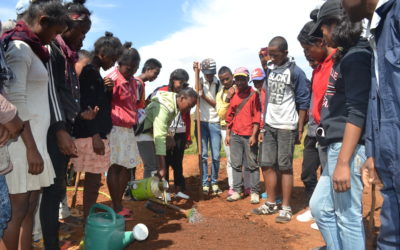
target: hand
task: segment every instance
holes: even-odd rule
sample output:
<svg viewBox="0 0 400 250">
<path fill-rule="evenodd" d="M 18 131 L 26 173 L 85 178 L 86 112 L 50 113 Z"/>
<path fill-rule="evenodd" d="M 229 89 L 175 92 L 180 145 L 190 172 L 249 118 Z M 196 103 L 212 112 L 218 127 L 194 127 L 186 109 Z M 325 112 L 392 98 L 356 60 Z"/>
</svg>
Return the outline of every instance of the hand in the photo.
<svg viewBox="0 0 400 250">
<path fill-rule="evenodd" d="M 340 159 L 338 159 L 335 170 L 332 177 L 333 181 L 333 187 L 336 192 L 345 192 L 349 190 L 350 188 L 350 180 L 351 176 L 350 171 L 350 166 L 347 162 L 343 162 L 342 163 Z"/>
<path fill-rule="evenodd" d="M 17 114 L 12 120 L 7 123 L 4 124 L 4 126 L 9 132 L 11 140 L 12 139 L 16 139 L 21 133 L 24 127 L 24 123 L 23 122 L 19 117 Z"/>
<path fill-rule="evenodd" d="M 193 69 L 196 73 L 196 70 L 200 71 L 201 67 L 199 62 L 193 62 Z"/>
<path fill-rule="evenodd" d="M 380 183 L 380 181 L 375 169 L 374 159 L 373 157 L 369 157 L 366 161 L 361 169 L 361 175 L 362 181 L 365 187 L 369 188 L 370 186 L 370 184 L 375 184 Z"/>
<path fill-rule="evenodd" d="M 185 147 L 185 149 L 188 149 L 192 143 L 191 139 L 190 141 L 187 141 Z"/>
<path fill-rule="evenodd" d="M 105 77 L 103 81 L 104 81 L 104 84 L 106 88 L 111 89 L 114 87 L 114 82 L 111 78 Z"/>
<path fill-rule="evenodd" d="M 27 149 L 26 153 L 27 153 L 28 168 L 28 172 L 33 175 L 36 175 L 41 174 L 44 168 L 44 162 L 40 154 L 36 148 L 32 149 Z"/>
<path fill-rule="evenodd" d="M 162 167 L 160 167 L 159 169 L 158 167 L 157 174 L 160 179 L 163 179 L 165 177 L 166 173 L 166 169 Z"/>
<path fill-rule="evenodd" d="M 296 139 L 295 144 L 301 144 L 303 135 L 303 131 L 300 131 L 299 129 L 298 134 L 298 135 Z"/>
<path fill-rule="evenodd" d="M 229 89 L 227 93 L 226 100 L 227 102 L 230 101 L 235 94 L 236 93 L 236 89 L 235 86 L 237 85 L 235 85 L 230 88 Z"/>
<path fill-rule="evenodd" d="M 261 142 L 259 143 L 263 142 L 264 137 L 264 133 L 262 132 L 260 132 L 258 136 L 258 142 Z"/>
<path fill-rule="evenodd" d="M 230 135 L 227 133 L 225 140 L 225 145 L 229 146 L 230 144 Z"/>
<path fill-rule="evenodd" d="M 254 146 L 257 142 L 257 140 L 256 135 L 254 135 L 249 138 L 249 143 L 250 147 Z"/>
<path fill-rule="evenodd" d="M 73 140 L 69 133 L 62 129 L 56 132 L 57 144 L 60 151 L 62 153 L 65 155 L 73 157 L 77 157 L 78 155 L 76 145 L 75 145 Z"/>
<path fill-rule="evenodd" d="M 95 108 L 93 110 L 89 105 L 88 108 L 84 111 L 80 113 L 81 118 L 85 120 L 91 120 L 95 119 L 96 116 L 99 111 L 99 107 L 97 106 L 93 107 Z"/>
<path fill-rule="evenodd" d="M 104 155 L 105 153 L 105 147 L 104 143 L 99 134 L 95 134 L 92 138 L 92 143 L 94 152 L 98 155 Z"/>
<path fill-rule="evenodd" d="M 6 127 L 4 125 L 0 124 L 0 146 L 2 146 L 6 144 L 10 138 L 10 133 Z"/>
</svg>

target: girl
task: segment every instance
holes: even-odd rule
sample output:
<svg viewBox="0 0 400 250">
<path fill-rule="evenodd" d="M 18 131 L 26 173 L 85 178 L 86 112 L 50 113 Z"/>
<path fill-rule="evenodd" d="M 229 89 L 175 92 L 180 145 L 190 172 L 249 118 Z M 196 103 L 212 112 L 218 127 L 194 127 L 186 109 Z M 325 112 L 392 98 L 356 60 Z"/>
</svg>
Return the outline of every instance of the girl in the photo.
<svg viewBox="0 0 400 250">
<path fill-rule="evenodd" d="M 47 136 L 47 145 L 49 154 L 52 161 L 56 177 L 53 184 L 43 189 L 40 210 L 41 223 L 45 247 L 47 249 L 56 249 L 59 245 L 58 237 L 59 233 L 59 205 L 65 196 L 66 188 L 66 177 L 67 165 L 70 156 L 77 156 L 76 148 L 71 136 L 73 124 L 78 115 L 84 119 L 89 111 L 81 112 L 79 92 L 79 82 L 75 70 L 74 65 L 77 59 L 77 52 L 81 47 L 86 34 L 89 30 L 91 26 L 90 13 L 88 9 L 83 5 L 85 1 L 81 0 L 75 0 L 66 5 L 68 19 L 68 28 L 60 35 L 48 46 L 51 56 L 51 58 L 47 66 L 50 73 L 49 89 L 51 118 L 51 124 Z"/>
<path fill-rule="evenodd" d="M 94 108 L 98 105 L 99 111 L 94 120 L 84 120 L 78 117 L 74 125 L 75 144 L 77 148 L 78 158 L 72 158 L 71 161 L 77 172 L 85 172 L 85 177 L 83 199 L 84 218 L 87 217 L 90 207 L 96 203 L 101 180 L 101 174 L 107 171 L 109 167 L 109 146 L 106 137 L 112 129 L 111 114 L 111 102 L 113 83 L 111 79 L 105 77 L 104 81 L 99 72 L 100 68 L 106 70 L 112 67 L 122 52 L 122 45 L 119 39 L 114 37 L 112 33 L 106 32 L 105 35 L 97 40 L 94 45 L 94 55 L 90 63 L 84 67 L 79 78 L 80 84 L 81 107 L 83 111 L 88 107 Z"/>
<path fill-rule="evenodd" d="M 131 219 L 132 211 L 122 207 L 122 197 L 129 180 L 129 169 L 135 168 L 140 162 L 140 158 L 137 144 L 133 128 L 137 121 L 136 96 L 136 89 L 137 83 L 133 76 L 136 72 L 140 63 L 140 57 L 138 51 L 131 47 L 131 43 L 125 43 L 123 52 L 121 56 L 118 60 L 118 67 L 108 75 L 115 83 L 112 96 L 111 115 L 113 126 L 109 136 L 110 144 L 110 161 L 111 165 L 107 175 L 107 183 L 110 193 L 114 210 L 127 219 Z"/>
<path fill-rule="evenodd" d="M 50 114 L 48 94 L 48 73 L 44 65 L 49 59 L 48 50 L 42 45 L 47 44 L 66 28 L 67 17 L 65 9 L 60 1 L 33 1 L 26 13 L 20 21 L 18 21 L 15 28 L 2 35 L 7 48 L 5 56 L 8 65 L 15 74 L 15 78 L 5 85 L 5 95 L 17 108 L 20 116 L 24 123 L 24 129 L 19 140 L 9 146 L 10 158 L 15 170 L 6 176 L 12 205 L 12 216 L 4 235 L 4 243 L 8 249 L 31 249 L 33 218 L 41 188 L 51 185 L 55 176 L 53 167 L 47 152 L 46 137 L 50 122 Z"/>
<path fill-rule="evenodd" d="M 170 134 L 174 136 L 175 146 L 171 149 L 167 149 L 166 162 L 167 169 L 169 166 L 173 167 L 174 175 L 174 184 L 176 196 L 185 199 L 189 199 L 189 196 L 185 194 L 185 180 L 183 174 L 183 167 L 182 165 L 184 154 L 185 149 L 189 147 L 191 143 L 191 138 L 190 134 L 191 122 L 190 113 L 189 112 L 185 113 L 180 113 L 176 116 L 169 129 Z M 170 76 L 169 85 L 161 88 L 160 87 L 159 91 L 168 91 L 172 92 L 179 93 L 181 89 L 188 87 L 188 83 L 189 77 L 188 73 L 183 69 L 177 69 L 172 72 Z M 166 173 L 166 179 L 169 180 L 169 171 L 167 170 Z"/>
<path fill-rule="evenodd" d="M 365 238 L 362 214 L 362 194 L 363 188 L 360 170 L 366 159 L 363 134 L 371 82 L 371 52 L 367 40 L 360 38 L 362 30 L 361 23 L 351 23 L 348 17 L 338 15 L 335 19 L 331 19 L 326 22 L 322 22 L 321 30 L 329 46 L 339 48 L 333 57 L 334 63 L 322 107 L 321 126 L 317 131 L 318 135 L 325 135 L 324 140 L 328 147 L 327 162 L 310 202 L 311 211 L 329 249 L 365 249 Z M 341 8 L 339 0 L 336 8 Z"/>
</svg>

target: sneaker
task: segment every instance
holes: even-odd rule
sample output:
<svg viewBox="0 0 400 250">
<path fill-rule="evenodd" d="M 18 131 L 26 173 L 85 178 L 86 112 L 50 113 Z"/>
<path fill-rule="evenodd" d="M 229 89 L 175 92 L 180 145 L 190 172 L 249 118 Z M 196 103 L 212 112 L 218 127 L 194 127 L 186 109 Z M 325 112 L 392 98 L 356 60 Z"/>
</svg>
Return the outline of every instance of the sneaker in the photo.
<svg viewBox="0 0 400 250">
<path fill-rule="evenodd" d="M 186 194 L 182 192 L 179 192 L 175 194 L 175 197 L 177 197 L 188 200 L 190 198 L 189 195 Z"/>
<path fill-rule="evenodd" d="M 300 222 L 308 222 L 313 220 L 314 219 L 311 213 L 310 209 L 307 209 L 305 212 L 297 216 L 296 219 Z"/>
<path fill-rule="evenodd" d="M 203 192 L 203 194 L 208 195 L 210 190 L 209 186 L 203 186 L 202 190 Z"/>
<path fill-rule="evenodd" d="M 256 193 L 251 193 L 250 198 L 251 196 L 250 203 L 253 204 L 258 204 L 259 202 L 259 195 Z"/>
<path fill-rule="evenodd" d="M 233 188 L 230 188 L 228 191 L 228 196 L 231 196 L 234 192 Z"/>
<path fill-rule="evenodd" d="M 319 227 L 318 226 L 315 222 L 311 224 L 310 227 L 315 230 L 319 230 Z"/>
<path fill-rule="evenodd" d="M 222 193 L 222 191 L 217 184 L 213 184 L 212 187 L 212 191 L 213 195 L 217 195 Z"/>
<path fill-rule="evenodd" d="M 288 223 L 290 221 L 292 217 L 292 213 L 291 209 L 283 209 L 279 211 L 279 215 L 276 217 L 275 221 L 278 223 Z"/>
<path fill-rule="evenodd" d="M 227 198 L 227 201 L 231 202 L 240 200 L 242 198 L 240 194 L 238 192 L 234 192 L 232 195 Z"/>
<path fill-rule="evenodd" d="M 257 208 L 253 209 L 252 212 L 257 215 L 268 215 L 277 213 L 278 211 L 277 205 L 274 203 L 270 203 L 266 202 L 266 203 Z"/>
<path fill-rule="evenodd" d="M 261 199 L 267 199 L 268 198 L 268 194 L 265 192 L 261 194 Z"/>
</svg>

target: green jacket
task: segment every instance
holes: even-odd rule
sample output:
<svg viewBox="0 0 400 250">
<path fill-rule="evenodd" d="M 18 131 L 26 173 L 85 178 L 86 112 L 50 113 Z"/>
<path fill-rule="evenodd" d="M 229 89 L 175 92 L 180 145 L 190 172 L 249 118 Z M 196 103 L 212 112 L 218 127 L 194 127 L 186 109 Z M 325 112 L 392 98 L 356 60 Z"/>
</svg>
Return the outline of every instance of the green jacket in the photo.
<svg viewBox="0 0 400 250">
<path fill-rule="evenodd" d="M 158 92 L 156 96 L 151 99 L 151 103 L 147 106 L 145 110 L 146 114 L 146 118 L 144 124 L 144 130 L 152 129 L 155 146 L 156 155 L 166 156 L 166 139 L 170 125 L 178 113 L 179 112 L 177 107 L 176 98 L 176 93 L 170 92 Z"/>
</svg>

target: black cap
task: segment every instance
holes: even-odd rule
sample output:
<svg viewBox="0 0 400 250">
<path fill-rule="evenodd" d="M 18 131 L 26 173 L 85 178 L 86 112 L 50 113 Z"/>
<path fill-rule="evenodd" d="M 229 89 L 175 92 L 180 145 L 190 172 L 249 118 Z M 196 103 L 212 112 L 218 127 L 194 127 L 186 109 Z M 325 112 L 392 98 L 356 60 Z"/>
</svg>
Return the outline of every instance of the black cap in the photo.
<svg viewBox="0 0 400 250">
<path fill-rule="evenodd" d="M 321 7 L 318 13 L 317 20 L 316 24 L 314 26 L 311 30 L 309 34 L 310 35 L 320 34 L 320 28 L 323 22 L 329 19 L 335 19 L 333 18 L 339 19 L 340 15 L 343 14 L 343 9 L 341 5 L 341 0 L 327 0 Z"/>
</svg>

